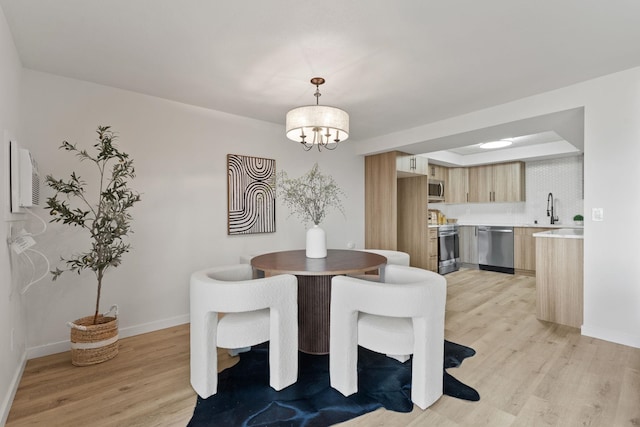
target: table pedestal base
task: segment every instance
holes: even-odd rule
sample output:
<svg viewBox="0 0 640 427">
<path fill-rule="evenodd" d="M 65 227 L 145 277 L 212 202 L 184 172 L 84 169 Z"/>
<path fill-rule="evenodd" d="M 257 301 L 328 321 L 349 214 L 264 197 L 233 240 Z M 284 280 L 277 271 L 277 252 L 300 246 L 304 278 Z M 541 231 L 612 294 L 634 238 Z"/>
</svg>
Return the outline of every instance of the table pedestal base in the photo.
<svg viewBox="0 0 640 427">
<path fill-rule="evenodd" d="M 334 275 L 318 276 L 304 276 L 298 275 L 298 309 L 299 341 L 298 345 L 300 351 L 310 354 L 329 354 L 329 349 L 330 310 L 331 290 L 331 279 Z"/>
</svg>

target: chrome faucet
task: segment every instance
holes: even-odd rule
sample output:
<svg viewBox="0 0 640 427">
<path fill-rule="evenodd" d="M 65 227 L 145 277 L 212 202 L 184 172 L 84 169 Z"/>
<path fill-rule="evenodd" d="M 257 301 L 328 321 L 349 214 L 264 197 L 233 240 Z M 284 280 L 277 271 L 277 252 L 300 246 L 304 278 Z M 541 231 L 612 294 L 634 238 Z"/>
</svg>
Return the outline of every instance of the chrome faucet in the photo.
<svg viewBox="0 0 640 427">
<path fill-rule="evenodd" d="M 547 200 L 547 214 L 548 218 L 550 215 L 550 224 L 555 224 L 557 220 L 558 222 L 558 217 L 554 215 L 554 205 L 553 194 L 549 192 Z"/>
</svg>

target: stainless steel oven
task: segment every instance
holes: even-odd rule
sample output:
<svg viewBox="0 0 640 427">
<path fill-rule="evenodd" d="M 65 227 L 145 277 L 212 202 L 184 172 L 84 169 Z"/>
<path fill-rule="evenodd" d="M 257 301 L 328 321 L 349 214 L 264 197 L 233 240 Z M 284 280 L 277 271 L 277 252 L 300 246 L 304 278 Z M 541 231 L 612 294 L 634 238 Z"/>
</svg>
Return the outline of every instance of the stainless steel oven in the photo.
<svg viewBox="0 0 640 427">
<path fill-rule="evenodd" d="M 459 243 L 459 234 L 458 225 L 454 224 L 450 224 L 446 225 L 441 225 L 438 229 L 438 247 L 439 259 L 438 270 L 439 274 L 445 274 L 459 270 L 460 266 Z"/>
</svg>

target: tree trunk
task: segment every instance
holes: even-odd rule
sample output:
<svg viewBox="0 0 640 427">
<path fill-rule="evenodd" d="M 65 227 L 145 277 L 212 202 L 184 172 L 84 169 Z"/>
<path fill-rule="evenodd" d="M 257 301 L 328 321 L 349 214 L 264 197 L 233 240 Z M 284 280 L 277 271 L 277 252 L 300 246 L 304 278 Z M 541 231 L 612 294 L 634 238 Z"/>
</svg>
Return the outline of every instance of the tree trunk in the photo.
<svg viewBox="0 0 640 427">
<path fill-rule="evenodd" d="M 96 326 L 99 313 L 99 306 L 101 294 L 101 288 L 102 284 L 103 272 L 104 271 L 100 270 L 97 275 L 98 283 L 97 294 L 95 310 L 93 321 L 93 324 Z"/>
</svg>

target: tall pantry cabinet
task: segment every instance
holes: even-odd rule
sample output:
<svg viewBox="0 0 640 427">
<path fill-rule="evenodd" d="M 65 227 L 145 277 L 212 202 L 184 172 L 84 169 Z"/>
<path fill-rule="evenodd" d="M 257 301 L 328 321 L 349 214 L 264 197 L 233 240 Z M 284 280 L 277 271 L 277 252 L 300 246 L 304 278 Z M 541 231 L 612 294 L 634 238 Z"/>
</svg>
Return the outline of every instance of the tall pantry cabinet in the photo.
<svg viewBox="0 0 640 427">
<path fill-rule="evenodd" d="M 424 169 L 416 168 L 414 173 L 401 172 L 399 178 L 398 167 L 408 155 L 400 152 L 389 152 L 365 157 L 365 248 L 395 250 L 409 253 L 412 266 L 428 269 L 428 227 L 427 222 L 428 176 L 421 173 Z"/>
</svg>

